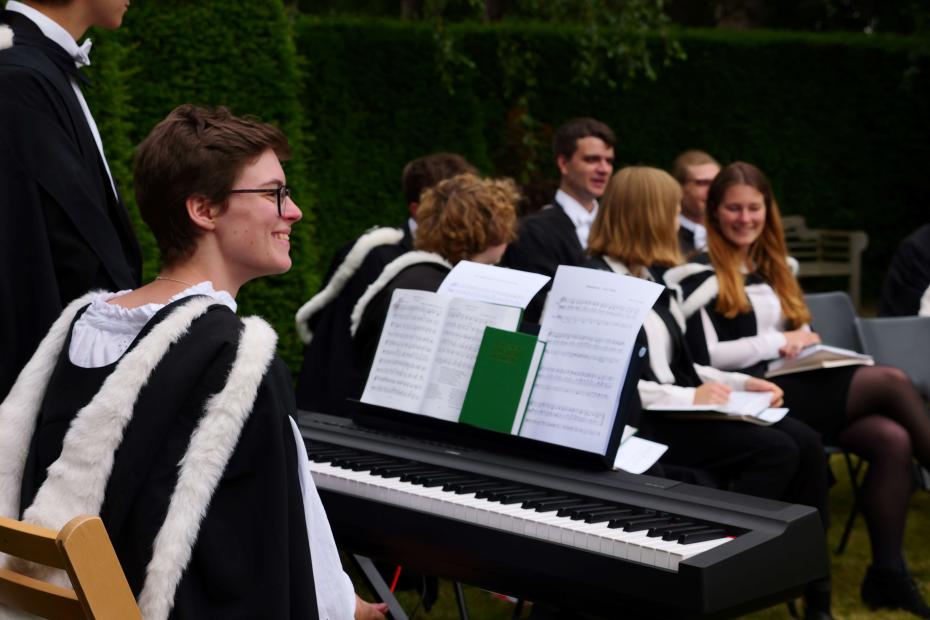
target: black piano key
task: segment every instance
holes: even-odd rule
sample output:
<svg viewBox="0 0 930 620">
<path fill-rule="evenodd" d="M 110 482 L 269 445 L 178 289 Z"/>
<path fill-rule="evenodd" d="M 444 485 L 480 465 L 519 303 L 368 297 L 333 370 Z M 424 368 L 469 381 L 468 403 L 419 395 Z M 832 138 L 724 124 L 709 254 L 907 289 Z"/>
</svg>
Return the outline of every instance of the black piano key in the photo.
<svg viewBox="0 0 930 620">
<path fill-rule="evenodd" d="M 535 507 L 536 512 L 544 513 L 558 510 L 563 507 L 574 506 L 586 500 L 576 498 L 570 498 L 562 500 L 544 500 Z"/>
<path fill-rule="evenodd" d="M 378 475 L 385 478 L 395 478 L 409 475 L 415 473 L 420 473 L 434 469 L 430 466 L 411 464 L 405 464 L 407 465 L 389 466 L 378 468 Z"/>
<path fill-rule="evenodd" d="M 443 487 L 443 490 L 447 490 L 445 487 L 450 484 L 456 482 L 460 482 L 468 480 L 474 480 L 474 478 L 463 474 L 452 477 L 433 478 L 428 481 L 423 482 L 422 485 L 427 488 Z"/>
<path fill-rule="evenodd" d="M 693 524 L 689 526 L 667 528 L 665 532 L 661 534 L 663 540 L 672 541 L 670 540 L 675 540 L 685 533 L 698 532 L 709 529 L 716 529 L 714 528 L 710 528 L 705 525 Z"/>
<path fill-rule="evenodd" d="M 447 470 L 438 469 L 434 467 L 426 466 L 416 470 L 411 469 L 406 471 L 401 474 L 400 479 L 401 482 L 411 482 L 415 484 L 421 477 L 425 477 L 431 474 L 436 475 L 447 472 Z"/>
<path fill-rule="evenodd" d="M 579 505 L 563 508 L 558 511 L 557 516 L 564 517 L 568 517 L 578 521 L 581 517 L 576 519 L 576 515 L 582 514 L 586 511 L 607 507 L 601 502 L 589 501 Z"/>
<path fill-rule="evenodd" d="M 396 459 L 387 460 L 383 459 L 378 461 L 370 462 L 355 463 L 348 466 L 348 469 L 355 471 L 370 471 L 376 467 L 385 466 L 398 463 Z"/>
<path fill-rule="evenodd" d="M 671 523 L 665 525 L 649 528 L 647 535 L 650 537 L 662 537 L 666 532 L 673 531 L 677 531 L 683 528 L 692 527 L 696 525 L 693 521 L 688 521 L 678 518 L 674 518 Z"/>
<path fill-rule="evenodd" d="M 333 451 L 315 454 L 309 454 L 308 458 L 315 462 L 329 462 L 334 458 L 345 456 L 359 455 L 358 451 L 342 449 L 343 450 Z"/>
<path fill-rule="evenodd" d="M 525 496 L 525 500 L 541 497 L 552 494 L 546 491 L 526 486 L 522 486 L 514 489 L 506 489 L 490 492 L 484 498 L 491 502 L 497 502 L 507 498 L 514 497 Z M 541 491 L 542 495 L 538 495 Z"/>
<path fill-rule="evenodd" d="M 507 505 L 519 503 L 547 494 L 547 491 L 538 490 L 536 491 L 532 491 L 520 493 L 508 494 L 500 497 L 498 501 L 503 505 Z"/>
<path fill-rule="evenodd" d="M 623 528 L 624 531 L 629 532 L 636 532 L 644 530 L 648 530 L 655 526 L 661 526 L 672 522 L 672 518 L 667 516 L 663 517 L 659 516 L 649 520 L 644 520 L 626 524 Z"/>
<path fill-rule="evenodd" d="M 574 500 L 575 498 L 570 496 L 558 494 L 551 494 L 544 498 L 529 500 L 523 503 L 522 507 L 528 509 L 534 509 L 549 502 L 555 501 L 555 502 L 567 500 Z"/>
<path fill-rule="evenodd" d="M 727 536 L 727 532 L 722 529 L 711 529 L 701 532 L 684 533 L 679 536 L 678 541 L 681 544 L 689 544 L 722 538 Z"/>
<path fill-rule="evenodd" d="M 478 489 L 492 485 L 493 481 L 487 478 L 476 476 L 472 478 L 461 482 L 449 483 L 443 486 L 443 491 L 450 491 L 459 494 L 464 494 L 471 493 Z"/>
<path fill-rule="evenodd" d="M 626 527 L 625 526 L 630 523 L 635 523 L 640 521 L 652 519 L 658 516 L 666 516 L 664 515 L 658 515 L 655 511 L 646 509 L 644 510 L 635 510 L 632 515 L 611 520 L 608 526 L 613 529 Z"/>
<path fill-rule="evenodd" d="M 528 488 L 524 486 L 511 483 L 502 483 L 500 484 L 491 486 L 476 491 L 476 498 L 479 499 L 487 498 L 494 493 L 504 490 L 509 490 L 513 491 Z"/>
<path fill-rule="evenodd" d="M 619 519 L 620 518 L 630 516 L 635 510 L 628 508 L 605 512 L 599 512 L 590 514 L 583 519 L 587 523 L 600 523 Z"/>
<path fill-rule="evenodd" d="M 391 462 L 396 462 L 396 460 L 386 460 L 384 457 L 373 455 L 367 456 L 353 456 L 336 458 L 329 462 L 330 464 L 336 467 L 347 468 L 357 464 L 373 464 L 380 463 L 387 464 Z"/>
<path fill-rule="evenodd" d="M 424 485 L 432 483 L 438 483 L 431 486 L 439 486 L 447 481 L 453 480 L 461 478 L 461 473 L 447 470 L 441 473 L 433 474 L 420 474 L 415 476 L 410 480 L 415 484 Z"/>
</svg>

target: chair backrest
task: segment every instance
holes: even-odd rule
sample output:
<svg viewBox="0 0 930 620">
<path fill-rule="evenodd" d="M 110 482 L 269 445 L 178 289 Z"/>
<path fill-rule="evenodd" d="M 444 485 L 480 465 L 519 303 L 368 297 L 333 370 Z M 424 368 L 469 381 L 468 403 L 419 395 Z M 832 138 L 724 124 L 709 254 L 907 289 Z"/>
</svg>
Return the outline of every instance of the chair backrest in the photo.
<svg viewBox="0 0 930 620">
<path fill-rule="evenodd" d="M 36 563 L 67 571 L 73 588 L 64 588 L 33 577 L 14 568 L 0 568 L 0 617 L 4 606 L 42 617 L 59 619 L 141 619 L 141 615 L 100 517 L 80 516 L 68 522 L 59 532 L 14 520 L 0 517 L 0 552 Z"/>
<path fill-rule="evenodd" d="M 856 324 L 865 352 L 873 357 L 877 363 L 885 364 L 897 367 L 906 372 L 925 399 L 930 400 L 930 317 L 908 316 L 858 319 Z"/>
<path fill-rule="evenodd" d="M 825 344 L 852 350 L 862 352 L 862 345 L 856 327 L 856 314 L 851 299 L 845 292 L 836 291 L 832 292 L 808 294 L 804 296 L 812 315 L 811 328 L 818 333 Z"/>
</svg>

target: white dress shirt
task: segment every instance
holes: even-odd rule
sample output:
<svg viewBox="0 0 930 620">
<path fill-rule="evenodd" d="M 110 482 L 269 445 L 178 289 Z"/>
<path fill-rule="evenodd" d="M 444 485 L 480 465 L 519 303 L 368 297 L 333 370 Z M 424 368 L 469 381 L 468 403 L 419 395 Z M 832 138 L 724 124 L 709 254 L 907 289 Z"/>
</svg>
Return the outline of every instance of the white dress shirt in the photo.
<svg viewBox="0 0 930 620">
<path fill-rule="evenodd" d="M 64 49 L 75 61 L 76 66 L 90 66 L 90 60 L 88 55 L 89 45 L 79 46 L 69 33 L 60 25 L 41 12 L 27 5 L 15 0 L 9 0 L 6 5 L 7 10 L 21 14 L 35 23 L 44 35 Z M 100 134 L 89 108 L 75 78 L 69 76 L 70 82 L 92 134 L 115 196 L 117 192 L 104 151 Z"/>
<path fill-rule="evenodd" d="M 575 199 L 561 189 L 556 192 L 555 200 L 563 209 L 563 210 L 575 226 L 575 230 L 582 248 L 587 250 L 587 244 L 591 226 L 597 214 L 598 208 L 598 202 L 594 199 L 593 206 L 590 212 L 586 209 Z"/>
<path fill-rule="evenodd" d="M 707 246 L 707 231 L 705 226 L 699 223 L 694 222 L 686 217 L 682 214 L 679 214 L 679 221 L 682 227 L 693 233 L 694 237 L 693 242 L 695 250 L 700 251 L 706 250 Z"/>
</svg>

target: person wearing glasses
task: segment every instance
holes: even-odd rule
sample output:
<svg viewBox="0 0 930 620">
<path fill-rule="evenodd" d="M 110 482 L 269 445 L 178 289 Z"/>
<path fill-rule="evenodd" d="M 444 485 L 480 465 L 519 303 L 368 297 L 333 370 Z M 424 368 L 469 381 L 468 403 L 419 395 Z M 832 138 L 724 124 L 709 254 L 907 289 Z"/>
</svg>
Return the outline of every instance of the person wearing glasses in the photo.
<svg viewBox="0 0 930 620">
<path fill-rule="evenodd" d="M 706 152 L 698 150 L 689 150 L 680 154 L 672 163 L 672 174 L 682 187 L 681 211 L 679 215 L 680 226 L 678 232 L 678 239 L 682 255 L 687 259 L 707 249 L 707 232 L 704 219 L 708 190 L 712 181 L 720 171 L 720 166 L 716 160 Z"/>
<path fill-rule="evenodd" d="M 289 370 L 275 352 L 277 335 L 263 319 L 236 317 L 236 297 L 242 285 L 258 277 L 282 273 L 291 268 L 290 233 L 302 214 L 291 198 L 280 161 L 290 156 L 287 139 L 277 128 L 218 109 L 182 105 L 160 122 L 136 150 L 134 179 L 138 208 L 158 243 L 163 267 L 154 280 L 134 290 L 90 293 L 72 302 L 57 320 L 0 408 L 0 514 L 56 529 L 78 514 L 100 514 L 145 618 L 383 618 L 384 606 L 361 602 L 341 567 L 329 526 L 310 474 L 305 448 L 291 416 L 296 412 Z"/>
</svg>

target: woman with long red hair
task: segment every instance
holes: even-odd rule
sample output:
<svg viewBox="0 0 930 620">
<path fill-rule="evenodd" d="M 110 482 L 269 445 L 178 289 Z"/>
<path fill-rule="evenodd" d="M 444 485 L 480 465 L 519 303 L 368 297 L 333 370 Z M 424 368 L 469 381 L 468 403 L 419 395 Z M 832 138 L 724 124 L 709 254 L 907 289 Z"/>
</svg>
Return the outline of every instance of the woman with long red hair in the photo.
<svg viewBox="0 0 930 620">
<path fill-rule="evenodd" d="M 779 210 L 769 181 L 755 165 L 737 161 L 722 170 L 710 187 L 707 204 L 708 253 L 666 274 L 667 284 L 680 288 L 689 344 L 697 362 L 762 377 L 773 360 L 795 357 L 803 348 L 820 342 L 820 337 L 809 329 L 810 314 L 788 259 Z M 870 464 L 860 497 L 872 545 L 873 560 L 862 583 L 861 596 L 868 606 L 905 609 L 923 618 L 930 618 L 930 611 L 913 582 L 902 553 L 903 534 L 909 496 L 913 486 L 912 460 L 914 456 L 925 467 L 930 466 L 930 419 L 921 398 L 903 370 L 885 366 L 850 366 L 782 375 L 772 380 L 784 390 L 785 404 L 791 415 L 821 432 L 828 441 L 835 441 L 863 456 Z"/>
</svg>

